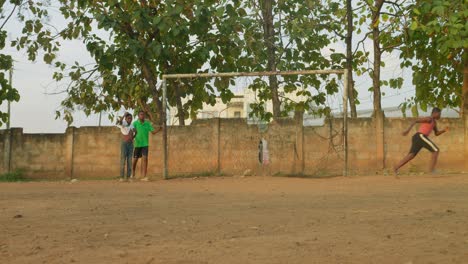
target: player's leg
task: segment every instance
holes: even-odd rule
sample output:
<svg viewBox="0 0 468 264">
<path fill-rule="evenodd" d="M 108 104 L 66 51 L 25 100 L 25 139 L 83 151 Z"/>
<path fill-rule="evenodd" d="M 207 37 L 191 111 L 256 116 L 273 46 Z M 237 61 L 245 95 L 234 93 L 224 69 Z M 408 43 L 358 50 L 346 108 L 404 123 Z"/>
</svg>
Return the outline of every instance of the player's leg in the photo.
<svg viewBox="0 0 468 264">
<path fill-rule="evenodd" d="M 132 175 L 132 165 L 133 149 L 133 145 L 132 143 L 128 143 L 127 150 L 128 150 L 127 157 L 127 178 L 130 178 Z"/>
<path fill-rule="evenodd" d="M 121 161 L 121 179 L 122 181 L 126 181 L 128 178 L 127 172 L 128 170 L 128 166 L 127 162 L 128 158 L 128 143 L 126 142 L 122 142 L 122 154 L 123 158 Z"/>
<path fill-rule="evenodd" d="M 437 152 L 433 152 L 432 154 L 430 168 L 430 172 L 433 173 L 435 172 L 435 168 L 437 163 L 439 152 L 440 151 L 435 151 Z"/>
<path fill-rule="evenodd" d="M 125 155 L 124 163 L 125 165 L 124 176 L 125 174 L 124 179 L 127 180 L 131 175 L 131 171 L 132 163 L 131 165 L 132 154 L 131 156 L 132 151 L 131 146 L 132 144 L 129 142 L 125 142 L 125 150 L 124 157 Z"/>
<path fill-rule="evenodd" d="M 427 149 L 431 152 L 432 152 L 431 160 L 429 169 L 432 174 L 435 170 L 435 166 L 436 166 L 439 154 L 439 149 L 435 143 L 433 142 L 427 137 L 421 134 L 421 136 L 420 134 L 421 139 L 424 143 L 423 147 Z"/>
<path fill-rule="evenodd" d="M 405 165 L 410 161 L 417 155 L 413 153 L 408 153 L 394 168 L 394 172 L 397 173 L 398 173 L 399 169 Z"/>
<path fill-rule="evenodd" d="M 422 144 L 420 139 L 418 135 L 420 134 L 415 134 L 412 138 L 412 143 L 411 148 L 409 152 L 394 168 L 394 173 L 397 174 L 400 168 L 407 164 L 410 161 L 418 154 L 422 147 Z"/>
<path fill-rule="evenodd" d="M 141 171 L 142 179 L 146 179 L 146 175 L 147 169 L 148 160 L 147 157 L 142 157 L 142 162 Z"/>
<path fill-rule="evenodd" d="M 134 149 L 134 153 L 133 166 L 133 177 L 131 178 L 136 178 L 136 168 L 138 163 L 139 157 L 140 159 L 142 155 L 141 154 L 141 148 L 138 147 Z"/>
<path fill-rule="evenodd" d="M 125 142 L 122 141 L 121 144 L 121 150 L 120 167 L 120 175 L 121 179 L 124 179 L 125 175 L 124 176 L 125 165 L 126 153 L 125 146 Z"/>
<path fill-rule="evenodd" d="M 136 169 L 138 162 L 139 158 L 135 158 L 133 159 L 132 174 L 132 178 L 134 178 L 135 180 L 136 176 Z"/>
<path fill-rule="evenodd" d="M 147 177 L 148 158 L 148 147 L 144 147 L 146 148 L 142 148 L 142 164 L 141 168 L 142 180 L 148 180 Z"/>
</svg>

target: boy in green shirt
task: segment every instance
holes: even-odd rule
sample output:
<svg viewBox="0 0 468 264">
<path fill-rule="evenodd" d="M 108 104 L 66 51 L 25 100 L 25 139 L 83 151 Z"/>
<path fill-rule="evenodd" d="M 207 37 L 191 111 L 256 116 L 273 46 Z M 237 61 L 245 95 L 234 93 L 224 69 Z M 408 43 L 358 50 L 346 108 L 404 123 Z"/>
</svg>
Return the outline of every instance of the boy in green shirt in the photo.
<svg viewBox="0 0 468 264">
<path fill-rule="evenodd" d="M 141 171 L 142 181 L 148 181 L 147 175 L 148 157 L 149 133 L 155 134 L 161 130 L 161 128 L 155 131 L 151 123 L 145 120 L 145 112 L 139 111 L 138 115 L 138 119 L 133 124 L 134 128 L 137 132 L 134 141 L 135 150 L 134 150 L 133 173 L 134 179 L 136 174 L 135 172 L 137 164 L 139 159 L 142 158 L 142 162 Z"/>
</svg>

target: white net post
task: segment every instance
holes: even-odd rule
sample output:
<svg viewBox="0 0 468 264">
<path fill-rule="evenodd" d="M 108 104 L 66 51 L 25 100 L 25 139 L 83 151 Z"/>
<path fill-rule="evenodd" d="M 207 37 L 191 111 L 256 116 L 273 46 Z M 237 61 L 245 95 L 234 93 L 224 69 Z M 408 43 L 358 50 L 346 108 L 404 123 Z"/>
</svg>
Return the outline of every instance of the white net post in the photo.
<svg viewBox="0 0 468 264">
<path fill-rule="evenodd" d="M 348 113 L 348 90 L 349 86 L 348 79 L 348 69 L 344 70 L 343 78 L 344 82 L 343 97 L 343 139 L 344 161 L 344 167 L 343 176 L 348 176 L 348 125 L 347 121 Z"/>
<path fill-rule="evenodd" d="M 162 125 L 163 129 L 163 134 L 162 132 L 163 140 L 163 179 L 168 179 L 168 152 L 167 131 L 167 81 L 165 77 L 166 76 L 163 76 L 162 83 L 163 94 L 162 111 L 163 119 L 162 117 L 163 123 Z"/>
</svg>

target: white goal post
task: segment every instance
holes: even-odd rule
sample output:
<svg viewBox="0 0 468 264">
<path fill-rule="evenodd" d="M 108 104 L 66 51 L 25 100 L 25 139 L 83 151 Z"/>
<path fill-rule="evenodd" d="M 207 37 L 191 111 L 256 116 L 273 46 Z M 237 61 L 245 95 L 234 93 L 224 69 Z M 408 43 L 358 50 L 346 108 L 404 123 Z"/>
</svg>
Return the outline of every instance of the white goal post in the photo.
<svg viewBox="0 0 468 264">
<path fill-rule="evenodd" d="M 347 69 L 332 69 L 328 70 L 314 70 L 292 71 L 276 71 L 254 72 L 236 72 L 214 73 L 198 73 L 176 74 L 162 74 L 163 103 L 163 134 L 162 132 L 163 140 L 163 178 L 168 180 L 168 152 L 167 129 L 167 80 L 170 79 L 195 78 L 205 78 L 228 77 L 255 77 L 272 76 L 274 75 L 279 76 L 296 75 L 329 74 L 343 75 L 343 81 L 344 85 L 343 94 L 343 138 L 344 160 L 344 168 L 343 175 L 347 177 L 348 171 L 348 136 L 347 138 L 348 130 L 347 126 L 348 108 L 348 84 L 347 80 L 349 74 Z"/>
</svg>

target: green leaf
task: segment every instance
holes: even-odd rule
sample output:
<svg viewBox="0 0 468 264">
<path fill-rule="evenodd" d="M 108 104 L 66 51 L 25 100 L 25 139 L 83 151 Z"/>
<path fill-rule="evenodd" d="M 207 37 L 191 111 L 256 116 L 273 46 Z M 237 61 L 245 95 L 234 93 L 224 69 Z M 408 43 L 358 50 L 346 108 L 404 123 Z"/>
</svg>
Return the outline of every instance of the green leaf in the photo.
<svg viewBox="0 0 468 264">
<path fill-rule="evenodd" d="M 411 109 L 412 115 L 414 117 L 419 117 L 419 113 L 417 105 L 413 105 Z"/>
<path fill-rule="evenodd" d="M 390 17 L 386 14 L 383 14 L 382 16 L 382 20 L 385 22 L 387 22 L 389 18 Z"/>
</svg>

